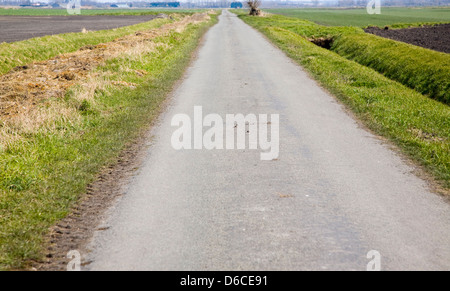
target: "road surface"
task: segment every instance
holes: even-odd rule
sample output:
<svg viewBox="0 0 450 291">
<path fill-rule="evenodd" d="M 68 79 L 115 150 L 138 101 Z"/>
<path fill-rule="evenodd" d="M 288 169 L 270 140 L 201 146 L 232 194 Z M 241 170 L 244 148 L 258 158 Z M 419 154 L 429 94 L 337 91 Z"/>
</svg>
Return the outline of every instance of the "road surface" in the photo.
<svg viewBox="0 0 450 291">
<path fill-rule="evenodd" d="M 450 270 L 450 206 L 442 198 L 428 190 L 426 182 L 412 174 L 413 169 L 379 139 L 358 125 L 335 99 L 320 87 L 307 74 L 257 32 L 226 10 L 220 17 L 220 22 L 209 31 L 195 61 L 174 94 L 170 105 L 153 131 L 153 138 L 143 165 L 125 190 L 125 194 L 109 212 L 103 224 L 108 229 L 96 232 L 90 246 L 88 270 L 366 270 L 369 262 L 375 262 L 372 250 L 380 253 L 380 270 Z M 247 149 L 223 150 L 192 149 L 174 150 L 170 139 L 177 128 L 170 125 L 175 114 L 186 114 L 193 118 L 194 106 L 202 106 L 203 115 L 214 113 L 224 117 L 228 114 L 279 114 L 279 158 L 270 161 L 260 160 L 260 150 Z"/>
</svg>

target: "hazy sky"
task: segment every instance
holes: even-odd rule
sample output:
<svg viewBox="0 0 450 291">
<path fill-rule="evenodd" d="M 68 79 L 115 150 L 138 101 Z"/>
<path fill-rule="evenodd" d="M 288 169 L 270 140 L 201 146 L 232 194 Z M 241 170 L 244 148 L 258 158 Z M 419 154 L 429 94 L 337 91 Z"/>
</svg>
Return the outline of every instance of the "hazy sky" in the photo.
<svg viewBox="0 0 450 291">
<path fill-rule="evenodd" d="M 235 0 L 92 0 L 91 1 L 102 3 L 108 3 L 117 2 L 121 3 L 134 2 L 168 2 L 172 1 L 185 2 L 221 2 L 226 1 L 231 2 Z M 309 3 L 313 1 L 311 0 L 261 0 L 264 1 L 269 1 L 290 2 L 302 2 Z M 39 2 L 50 3 L 55 2 L 55 0 L 31 0 L 31 2 Z M 324 2 L 331 3 L 335 2 L 336 4 L 338 0 L 319 0 L 319 2 Z M 237 1 L 245 1 L 243 0 L 236 0 Z"/>
</svg>

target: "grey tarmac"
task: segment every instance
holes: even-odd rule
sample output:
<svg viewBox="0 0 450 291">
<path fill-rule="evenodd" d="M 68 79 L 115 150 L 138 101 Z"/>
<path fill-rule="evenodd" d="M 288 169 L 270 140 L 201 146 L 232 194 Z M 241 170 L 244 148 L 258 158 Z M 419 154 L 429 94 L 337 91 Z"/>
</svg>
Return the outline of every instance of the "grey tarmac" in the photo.
<svg viewBox="0 0 450 291">
<path fill-rule="evenodd" d="M 366 270 L 373 257 L 366 255 L 373 250 L 380 253 L 380 270 L 450 270 L 450 205 L 444 198 L 432 192 L 426 181 L 414 175 L 414 167 L 407 163 L 383 141 L 360 126 L 336 99 L 319 86 L 307 73 L 266 40 L 263 36 L 228 11 L 224 11 L 218 24 L 208 31 L 196 58 L 170 100 L 169 105 L 152 131 L 152 138 L 142 166 L 124 189 L 124 194 L 107 213 L 103 222 L 105 230 L 96 232 L 89 246 L 87 270 Z M 193 115 L 194 106 L 202 106 L 204 114 L 280 114 L 279 142 L 279 158 L 262 162 L 259 150 L 192 150 L 175 150 L 171 145 L 171 137 L 176 127 L 171 126 L 171 118 L 177 114 Z"/>
</svg>

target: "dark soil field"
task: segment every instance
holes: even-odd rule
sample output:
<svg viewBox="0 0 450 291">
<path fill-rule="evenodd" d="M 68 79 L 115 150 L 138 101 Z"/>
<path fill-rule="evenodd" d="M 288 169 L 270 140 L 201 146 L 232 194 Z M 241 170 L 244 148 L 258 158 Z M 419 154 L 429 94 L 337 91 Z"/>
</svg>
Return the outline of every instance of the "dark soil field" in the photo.
<svg viewBox="0 0 450 291">
<path fill-rule="evenodd" d="M 377 27 L 370 27 L 364 30 L 368 33 L 371 33 L 376 35 L 403 42 L 419 46 L 441 52 L 450 53 L 450 24 L 441 24 L 441 25 L 421 27 L 417 28 L 395 29 L 381 29 Z"/>
<path fill-rule="evenodd" d="M 48 35 L 75 32 L 81 32 L 83 28 L 89 31 L 93 31 L 111 29 L 135 24 L 152 20 L 157 16 L 153 15 L 145 15 L 141 16 L 127 15 L 113 16 L 103 15 L 101 16 L 0 16 L 0 42 L 14 42 L 36 37 L 40 37 Z"/>
</svg>

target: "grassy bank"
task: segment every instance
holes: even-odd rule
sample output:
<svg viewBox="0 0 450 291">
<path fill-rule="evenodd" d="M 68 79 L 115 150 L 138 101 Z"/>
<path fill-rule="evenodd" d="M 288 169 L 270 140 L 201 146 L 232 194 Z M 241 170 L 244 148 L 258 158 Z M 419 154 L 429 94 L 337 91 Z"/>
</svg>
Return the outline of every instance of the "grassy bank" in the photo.
<svg viewBox="0 0 450 291">
<path fill-rule="evenodd" d="M 450 104 L 450 55 L 415 46 L 368 34 L 345 34 L 335 38 L 333 43 L 332 50 L 344 57 L 374 69 L 391 79 L 395 80 L 421 93 L 446 104 Z"/>
<path fill-rule="evenodd" d="M 365 8 L 357 9 L 283 9 L 269 9 L 266 11 L 273 13 L 312 21 L 319 24 L 334 26 L 355 26 L 359 27 L 376 26 L 390 26 L 399 23 L 423 23 L 450 22 L 450 8 L 446 7 L 423 7 L 419 8 L 415 7 L 404 8 L 394 7 L 382 7 L 380 15 L 369 15 Z"/>
<path fill-rule="evenodd" d="M 423 94 L 446 104 L 450 104 L 450 80 L 448 76 L 450 71 L 450 55 L 403 43 L 365 33 L 361 28 L 351 27 L 322 26 L 310 21 L 277 15 L 264 18 L 255 19 L 251 22 L 258 26 L 277 27 L 289 30 L 308 39 L 323 38 L 334 39 L 331 49 L 344 57 L 374 69 L 391 79 L 395 80 Z"/>
<path fill-rule="evenodd" d="M 284 28 L 284 24 L 278 25 L 278 17 L 251 17 L 244 15 L 240 15 L 241 19 L 258 29 L 279 47 L 289 56 L 307 70 L 326 88 L 346 104 L 366 125 L 377 133 L 386 137 L 392 141 L 414 160 L 424 166 L 446 189 L 450 189 L 450 107 L 427 97 L 395 81 L 391 80 L 374 70 L 343 57 L 334 52 L 316 46 L 300 35 L 288 29 Z"/>
<path fill-rule="evenodd" d="M 108 30 L 84 33 L 71 33 L 48 36 L 11 43 L 0 43 L 0 75 L 10 71 L 13 67 L 26 65 L 32 62 L 46 60 L 61 54 L 75 51 L 86 45 L 96 45 L 100 43 L 107 42 L 131 33 L 142 30 L 146 30 L 158 27 L 170 21 L 163 19 L 156 19 L 149 22 L 142 23 L 112 30 Z"/>
<path fill-rule="evenodd" d="M 62 100 L 49 100 L 45 106 L 70 110 L 71 114 L 64 117 L 63 110 L 56 111 L 62 116 L 49 125 L 27 133 L 16 128 L 17 139 L 0 153 L 0 269 L 24 268 L 30 260 L 42 260 L 44 245 L 43 238 L 53 224 L 67 215 L 73 205 L 86 190 L 87 185 L 95 179 L 97 174 L 102 168 L 115 162 L 122 149 L 141 134 L 158 114 L 162 103 L 174 84 L 182 75 L 201 36 L 215 21 L 214 16 L 212 21 L 190 25 L 181 33 L 173 31 L 167 35 L 159 36 L 151 41 L 154 45 L 153 49 L 142 48 L 145 52 L 122 55 L 105 63 L 95 71 L 98 80 L 89 81 L 104 85 L 95 87 L 91 98 L 79 98 L 84 91 L 83 86 L 74 86 Z M 120 81 L 123 85 L 115 85 L 114 81 Z"/>
</svg>

